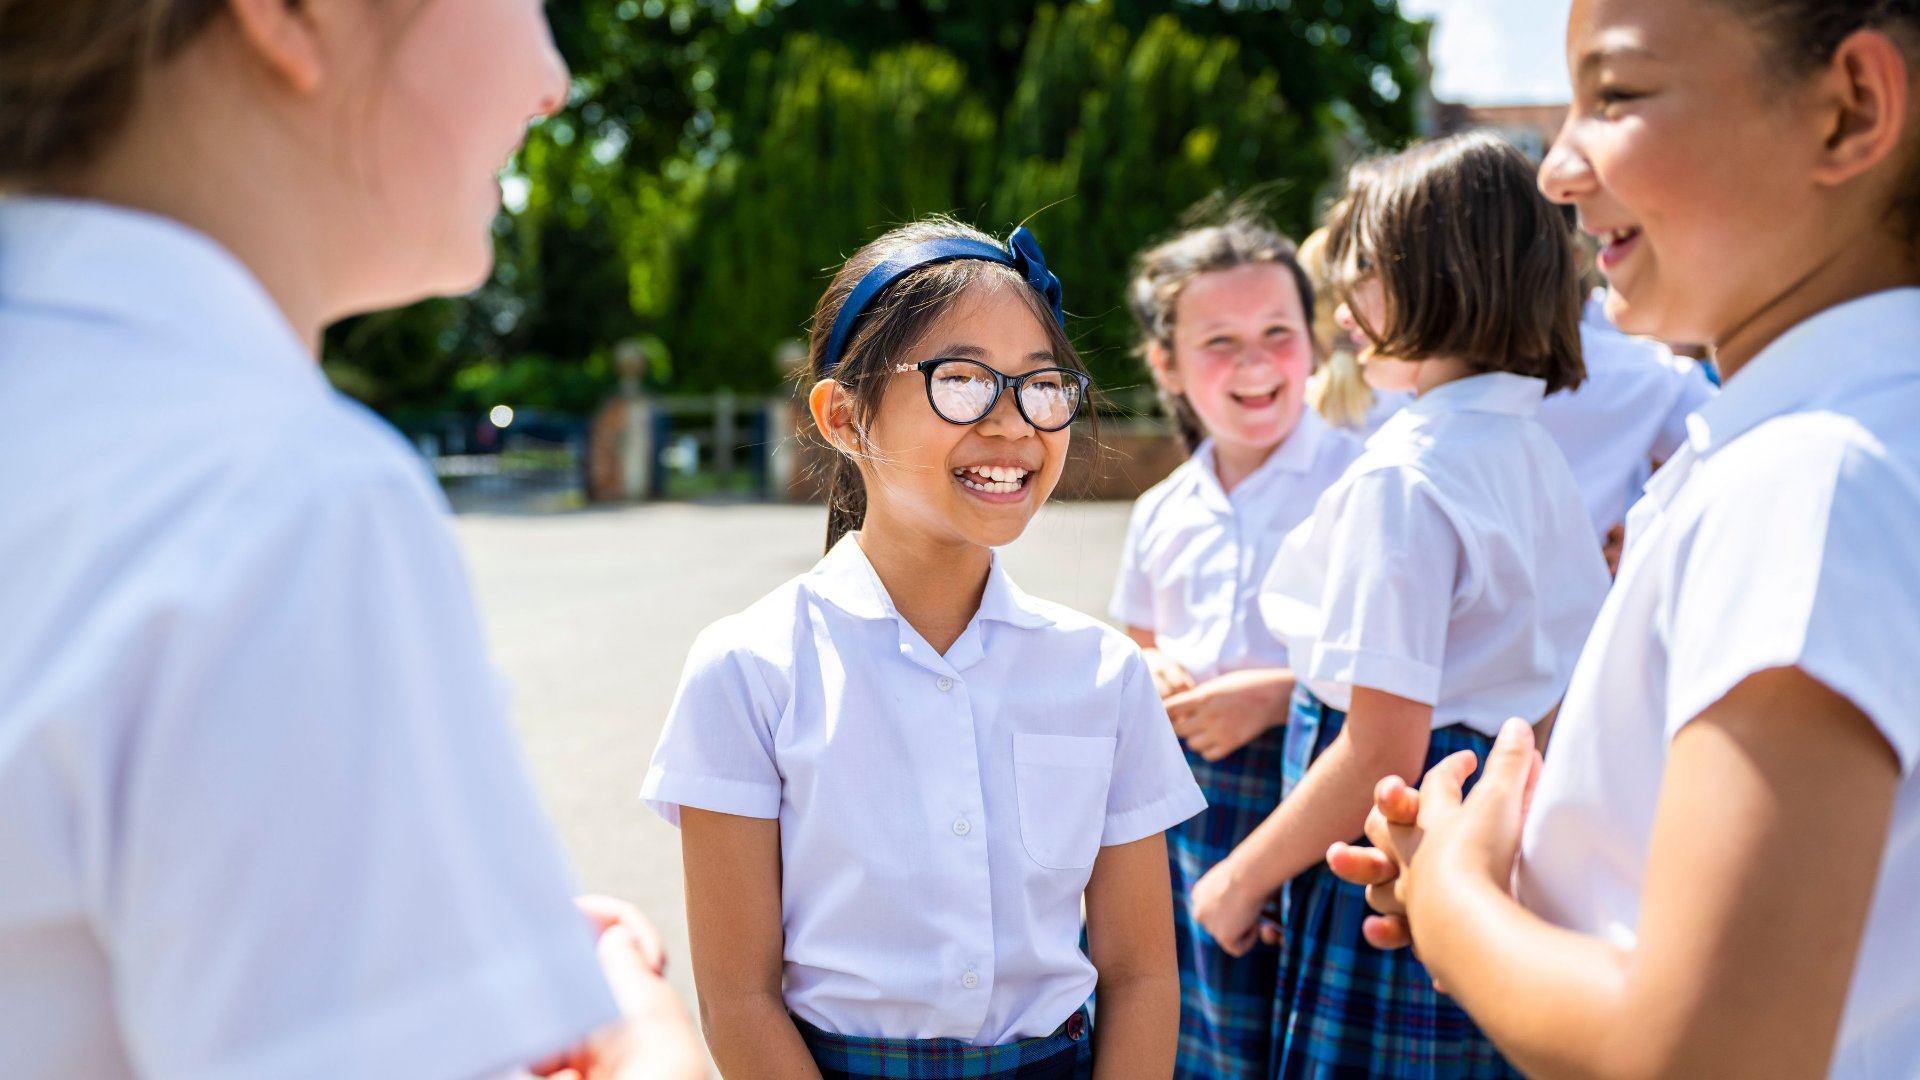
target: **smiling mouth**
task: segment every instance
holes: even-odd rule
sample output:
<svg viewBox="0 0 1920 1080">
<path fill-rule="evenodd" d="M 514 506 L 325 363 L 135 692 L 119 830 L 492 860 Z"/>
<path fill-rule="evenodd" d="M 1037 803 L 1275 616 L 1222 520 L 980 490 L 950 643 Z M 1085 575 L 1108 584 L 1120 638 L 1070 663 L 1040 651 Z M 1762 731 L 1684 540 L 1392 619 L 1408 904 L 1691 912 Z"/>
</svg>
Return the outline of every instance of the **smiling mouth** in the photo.
<svg viewBox="0 0 1920 1080">
<path fill-rule="evenodd" d="M 1599 266 L 1603 272 L 1615 266 L 1628 255 L 1642 235 L 1642 231 L 1635 227 L 1625 227 L 1598 234 L 1602 244 L 1598 257 Z"/>
<path fill-rule="evenodd" d="M 954 470 L 954 475 L 963 487 L 989 494 L 1012 494 L 1023 490 L 1030 482 L 1034 472 L 1018 466 L 980 466 Z"/>
<path fill-rule="evenodd" d="M 1269 407 L 1277 401 L 1280 393 L 1279 386 L 1268 390 L 1257 393 L 1229 392 L 1229 397 L 1238 404 L 1246 408 L 1257 409 Z"/>
</svg>

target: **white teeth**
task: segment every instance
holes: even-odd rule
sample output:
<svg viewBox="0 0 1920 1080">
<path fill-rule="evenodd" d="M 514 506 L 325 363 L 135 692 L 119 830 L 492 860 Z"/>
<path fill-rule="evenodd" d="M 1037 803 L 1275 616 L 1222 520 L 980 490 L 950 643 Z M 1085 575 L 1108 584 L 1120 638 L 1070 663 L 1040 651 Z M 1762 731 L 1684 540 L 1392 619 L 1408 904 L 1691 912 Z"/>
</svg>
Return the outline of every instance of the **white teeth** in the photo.
<svg viewBox="0 0 1920 1080">
<path fill-rule="evenodd" d="M 955 470 L 955 476 L 966 486 L 975 490 L 992 493 L 1013 493 L 1020 490 L 1031 471 L 1022 468 L 1005 466 L 982 466 Z"/>
</svg>

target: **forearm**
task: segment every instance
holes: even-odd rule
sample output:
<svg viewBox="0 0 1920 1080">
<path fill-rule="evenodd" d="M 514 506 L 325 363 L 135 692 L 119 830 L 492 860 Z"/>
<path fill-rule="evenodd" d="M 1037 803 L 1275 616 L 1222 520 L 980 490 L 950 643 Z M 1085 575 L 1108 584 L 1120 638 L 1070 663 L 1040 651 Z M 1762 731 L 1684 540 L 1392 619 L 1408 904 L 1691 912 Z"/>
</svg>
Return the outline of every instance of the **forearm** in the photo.
<svg viewBox="0 0 1920 1080">
<path fill-rule="evenodd" d="M 1669 1019 L 1643 1012 L 1635 1019 L 1630 953 L 1601 940 L 1550 925 L 1490 883 L 1454 887 L 1413 911 L 1418 955 L 1436 980 L 1472 1017 L 1519 1070 L 1539 1079 L 1673 1076 Z"/>
<path fill-rule="evenodd" d="M 1094 1030 L 1095 1061 L 1094 1080 L 1159 1080 L 1172 1074 L 1177 1056 L 1180 998 L 1178 971 L 1171 970 L 1123 978 L 1101 977 L 1097 987 L 1099 1014 Z"/>
<path fill-rule="evenodd" d="M 710 1051 L 723 1077 L 753 1078 L 768 1077 L 818 1079 L 821 1075 L 779 993 L 754 992 L 700 997 L 701 1020 Z"/>
<path fill-rule="evenodd" d="M 1350 726 L 1314 761 L 1300 784 L 1223 863 L 1248 888 L 1264 893 L 1276 891 L 1294 877 L 1322 861 L 1329 847 L 1335 843 L 1360 838 L 1378 781 L 1390 774 L 1417 776 L 1425 755 L 1425 744 L 1373 749 L 1349 738 Z"/>
</svg>

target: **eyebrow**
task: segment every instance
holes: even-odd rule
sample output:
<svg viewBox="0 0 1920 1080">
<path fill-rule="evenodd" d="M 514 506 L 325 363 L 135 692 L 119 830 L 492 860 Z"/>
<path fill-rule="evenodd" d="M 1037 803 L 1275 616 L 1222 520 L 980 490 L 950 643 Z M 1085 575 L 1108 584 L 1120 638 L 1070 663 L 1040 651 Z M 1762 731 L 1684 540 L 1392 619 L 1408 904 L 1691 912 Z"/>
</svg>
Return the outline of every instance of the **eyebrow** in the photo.
<svg viewBox="0 0 1920 1080">
<path fill-rule="evenodd" d="M 1584 77 L 1594 68 L 1617 59 L 1634 59 L 1648 61 L 1659 61 L 1659 57 L 1654 51 L 1641 44 L 1629 41 L 1603 42 L 1589 49 L 1581 57 L 1576 66 L 1577 73 Z"/>
<path fill-rule="evenodd" d="M 1280 324 L 1292 324 L 1301 321 L 1291 313 L 1281 309 L 1275 309 L 1260 317 L 1257 321 Z M 1217 330 L 1232 329 L 1235 323 L 1221 320 L 1210 320 L 1193 324 L 1195 331 L 1203 336 Z"/>
<path fill-rule="evenodd" d="M 990 351 L 981 346 L 964 343 L 954 343 L 946 346 L 937 352 L 939 357 L 985 360 L 992 358 Z M 1048 363 L 1057 359 L 1051 350 L 1042 349 L 1027 354 L 1026 360 L 1041 363 Z"/>
</svg>

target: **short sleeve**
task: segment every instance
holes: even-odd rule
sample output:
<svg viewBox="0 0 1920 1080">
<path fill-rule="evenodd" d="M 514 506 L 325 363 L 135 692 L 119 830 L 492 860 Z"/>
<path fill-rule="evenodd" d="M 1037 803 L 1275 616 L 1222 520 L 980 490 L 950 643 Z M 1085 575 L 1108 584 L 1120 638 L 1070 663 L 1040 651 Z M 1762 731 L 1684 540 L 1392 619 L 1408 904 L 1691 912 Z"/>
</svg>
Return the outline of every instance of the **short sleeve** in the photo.
<svg viewBox="0 0 1920 1080">
<path fill-rule="evenodd" d="M 1369 688 L 1426 704 L 1438 702 L 1448 630 L 1463 553 L 1460 535 L 1428 486 L 1407 469 L 1378 469 L 1355 478 L 1337 500 L 1317 511 L 1330 517 L 1316 526 L 1327 529 L 1327 566 L 1319 613 L 1322 630 L 1301 674 L 1305 680 Z"/>
<path fill-rule="evenodd" d="M 1717 392 L 1700 363 L 1685 357 L 1670 354 L 1662 357 L 1665 363 L 1672 366 L 1673 376 L 1679 383 L 1677 397 L 1663 421 L 1649 452 L 1653 462 L 1663 462 L 1672 457 L 1687 440 L 1686 419 L 1713 399 Z"/>
<path fill-rule="evenodd" d="M 299 495 L 253 491 L 217 573 L 178 606 L 155 639 L 150 692 L 112 774 L 95 902 L 128 1050 L 143 1077 L 475 1077 L 512 1069 L 571 1045 L 616 1016 L 560 854 L 518 753 L 454 542 L 424 482 L 409 473 Z M 302 487 L 300 477 L 279 476 L 273 486 Z"/>
<path fill-rule="evenodd" d="M 711 625 L 696 639 L 642 788 L 642 801 L 677 827 L 682 806 L 743 817 L 773 819 L 779 816 L 783 788 L 775 756 L 774 724 L 781 710 L 758 667 L 759 661 L 738 642 L 739 617 Z"/>
<path fill-rule="evenodd" d="M 1156 693 L 1145 660 L 1136 649 L 1127 658 L 1121 685 L 1121 713 L 1101 846 L 1116 846 L 1137 841 L 1168 829 L 1203 811 L 1207 805 L 1177 740 L 1164 707 Z"/>
<path fill-rule="evenodd" d="M 1153 605 L 1154 593 L 1151 581 L 1142 563 L 1144 536 L 1151 516 L 1144 505 L 1136 503 L 1131 515 L 1109 609 L 1110 616 L 1123 627 L 1135 627 L 1150 631 L 1157 631 Z"/>
<path fill-rule="evenodd" d="M 1888 740 L 1908 776 L 1920 765 L 1920 558 L 1920 479 L 1887 460 L 1880 449 L 1819 438 L 1781 439 L 1742 460 L 1737 477 L 1697 477 L 1720 480 L 1721 490 L 1694 527 L 1668 608 L 1668 732 L 1675 733 L 1754 673 L 1794 666 L 1854 703 Z"/>
</svg>

